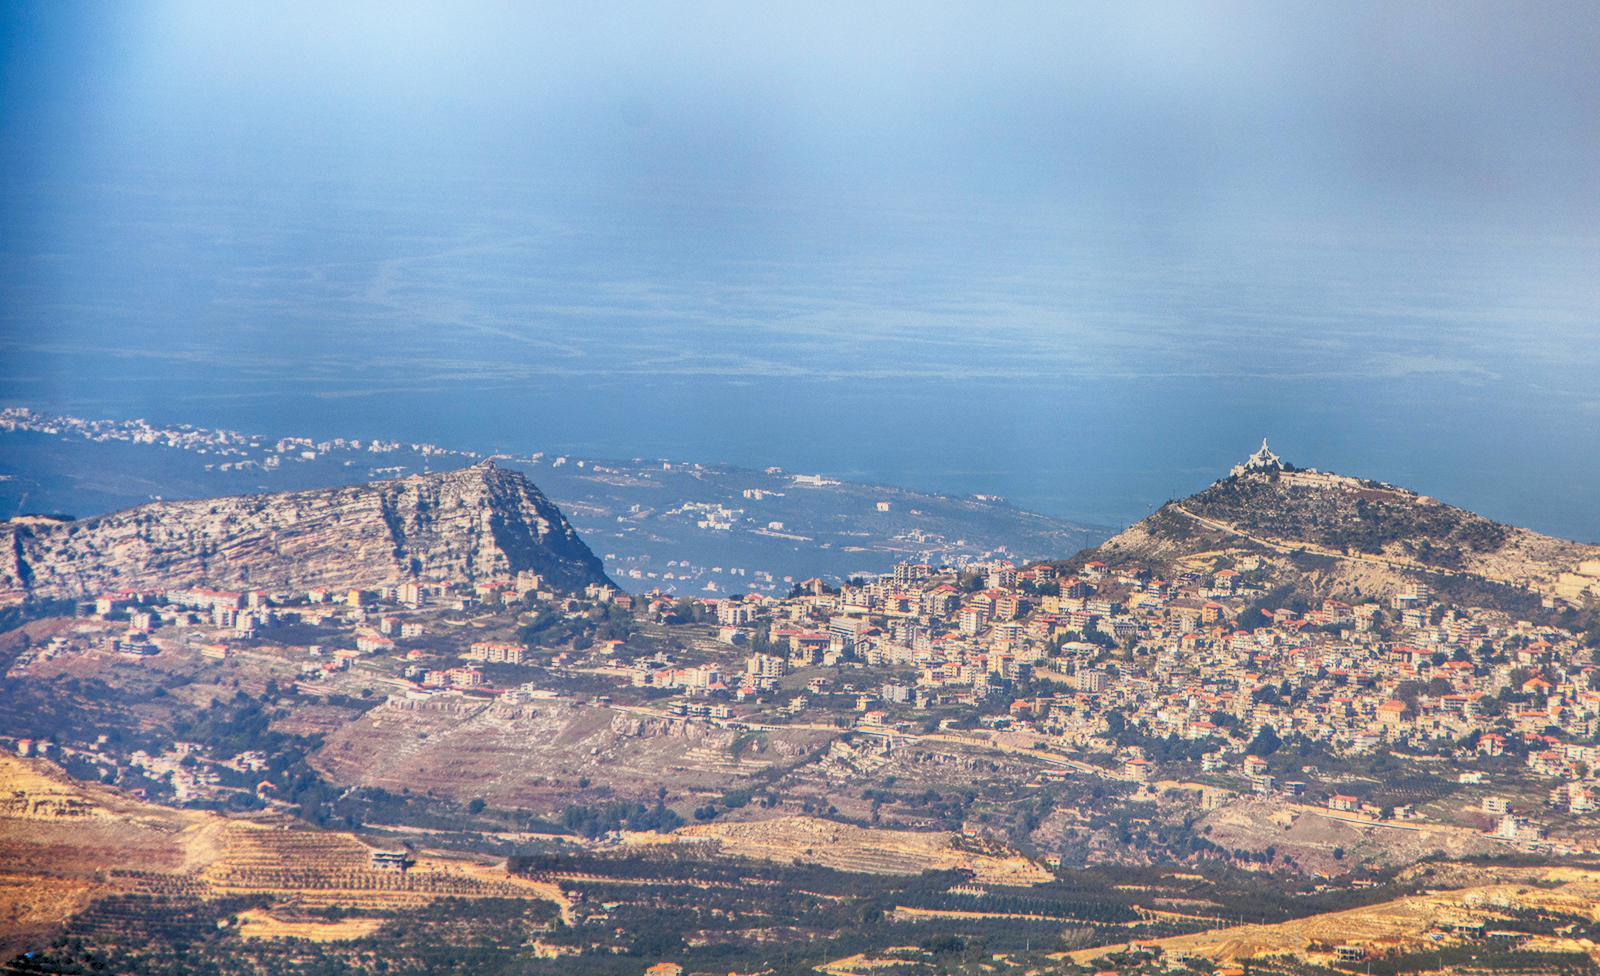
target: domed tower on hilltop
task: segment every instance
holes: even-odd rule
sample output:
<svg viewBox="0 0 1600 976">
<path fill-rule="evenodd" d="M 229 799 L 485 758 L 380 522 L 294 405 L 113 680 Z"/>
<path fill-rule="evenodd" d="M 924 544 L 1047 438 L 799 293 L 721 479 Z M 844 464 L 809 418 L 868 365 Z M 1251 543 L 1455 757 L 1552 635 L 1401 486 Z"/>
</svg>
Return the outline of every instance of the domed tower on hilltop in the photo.
<svg viewBox="0 0 1600 976">
<path fill-rule="evenodd" d="M 1236 465 L 1230 470 L 1230 476 L 1235 477 L 1254 471 L 1260 471 L 1283 470 L 1283 465 L 1279 457 L 1272 452 L 1267 445 L 1267 441 L 1264 437 L 1261 447 L 1242 464 Z"/>
</svg>

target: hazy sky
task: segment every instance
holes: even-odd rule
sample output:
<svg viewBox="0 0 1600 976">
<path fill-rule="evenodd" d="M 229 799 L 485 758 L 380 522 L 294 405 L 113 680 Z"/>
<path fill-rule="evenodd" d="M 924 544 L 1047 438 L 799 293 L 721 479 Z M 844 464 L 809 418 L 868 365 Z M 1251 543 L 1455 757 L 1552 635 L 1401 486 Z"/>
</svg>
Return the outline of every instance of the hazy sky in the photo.
<svg viewBox="0 0 1600 976">
<path fill-rule="evenodd" d="M 1378 212 L 1396 204 L 1473 200 L 1491 214 L 1533 203 L 1594 207 L 1600 85 L 1594 65 L 1600 12 L 1590 3 L 1156 4 L 697 4 L 58 4 L 8 5 L 6 68 L 7 146 L 20 175 L 138 166 L 353 180 L 481 168 L 611 195 L 700 187 L 712 192 L 791 196 L 853 187 L 883 194 L 900 188 L 1206 213 L 1307 197 Z"/>
<path fill-rule="evenodd" d="M 1052 512 L 1117 522 L 1176 491 L 1192 491 L 1269 435 L 1297 462 L 1403 481 L 1495 516 L 1584 538 L 1600 538 L 1600 6 L 1593 3 L 855 4 L 52 4 L 5 4 L 0 129 L 0 400 L 97 416 L 140 416 L 274 432 L 438 439 L 462 446 L 570 449 L 807 467 L 945 490 L 998 492 Z"/>
</svg>

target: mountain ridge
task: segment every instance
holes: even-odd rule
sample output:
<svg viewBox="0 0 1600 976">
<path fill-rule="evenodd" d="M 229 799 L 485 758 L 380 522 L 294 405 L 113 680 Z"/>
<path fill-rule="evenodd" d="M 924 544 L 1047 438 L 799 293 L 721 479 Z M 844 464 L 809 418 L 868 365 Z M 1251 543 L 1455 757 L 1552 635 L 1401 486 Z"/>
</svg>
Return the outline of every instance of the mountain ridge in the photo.
<svg viewBox="0 0 1600 976">
<path fill-rule="evenodd" d="M 273 588 L 338 587 L 413 580 L 469 582 L 526 571 L 542 574 L 554 586 L 573 590 L 589 583 L 610 583 L 601 563 L 551 501 L 523 475 L 486 461 L 455 471 L 322 489 L 182 501 L 158 501 L 78 521 L 20 518 L 0 526 L 0 586 L 26 598 L 71 598 L 119 588 L 168 588 L 197 585 Z"/>
<path fill-rule="evenodd" d="M 778 596 L 795 581 L 813 577 L 837 580 L 889 571 L 894 561 L 985 559 L 997 552 L 1010 559 L 1044 559 L 1070 554 L 1107 538 L 1113 530 L 1023 510 L 994 495 L 943 494 L 896 485 L 684 460 L 541 454 L 492 454 L 497 465 L 531 477 L 604 561 L 609 575 L 681 595 L 741 589 Z M 254 436 L 239 431 L 155 425 L 140 421 L 94 421 L 16 409 L 0 410 L 0 516 L 75 514 L 80 520 L 156 501 L 321 489 L 468 467 L 485 459 L 477 454 L 423 443 Z"/>
</svg>

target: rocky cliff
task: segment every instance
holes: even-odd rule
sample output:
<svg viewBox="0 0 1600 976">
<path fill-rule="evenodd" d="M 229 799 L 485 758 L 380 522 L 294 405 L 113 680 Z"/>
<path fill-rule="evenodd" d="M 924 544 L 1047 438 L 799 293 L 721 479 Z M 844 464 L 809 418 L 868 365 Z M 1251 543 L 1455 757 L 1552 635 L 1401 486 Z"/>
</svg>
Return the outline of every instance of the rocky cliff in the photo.
<svg viewBox="0 0 1600 976">
<path fill-rule="evenodd" d="M 607 580 L 602 565 L 552 503 L 522 475 L 485 462 L 461 470 L 336 488 L 202 500 L 157 502 L 81 521 L 21 519 L 0 525 L 0 586 L 36 597 L 75 597 L 123 588 L 165 588 L 193 585 L 233 588 L 327 588 L 407 581 L 477 581 L 527 570 L 541 574 L 554 586 L 567 589 Z"/>
</svg>

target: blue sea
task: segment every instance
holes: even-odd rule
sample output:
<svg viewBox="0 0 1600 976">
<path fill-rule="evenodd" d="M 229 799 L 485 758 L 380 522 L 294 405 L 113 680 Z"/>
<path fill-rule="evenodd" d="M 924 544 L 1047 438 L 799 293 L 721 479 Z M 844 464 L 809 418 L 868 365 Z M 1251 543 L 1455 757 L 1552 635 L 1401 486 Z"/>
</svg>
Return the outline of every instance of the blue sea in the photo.
<svg viewBox="0 0 1600 976">
<path fill-rule="evenodd" d="M 1213 17 L 1150 18 L 1136 30 L 1046 7 L 996 18 L 951 10 L 829 32 L 842 8 L 813 23 L 735 9 L 681 22 L 671 10 L 591 22 L 551 7 L 472 6 L 456 20 L 413 8 L 320 20 L 312 8 L 246 13 L 182 3 L 121 7 L 22 5 L 5 20 L 8 67 L 0 178 L 0 402 L 95 418 L 140 418 L 285 436 L 383 438 L 469 449 L 728 462 L 948 492 L 998 494 L 1025 508 L 1115 529 L 1207 484 L 1266 440 L 1287 461 L 1402 484 L 1497 519 L 1584 541 L 1600 542 L 1600 233 L 1592 113 L 1568 95 L 1594 64 L 1559 19 L 1518 27 L 1547 48 L 1499 50 L 1500 28 L 1480 24 L 1487 49 L 1427 24 L 1398 24 L 1377 43 L 1369 24 L 1216 6 Z"/>
</svg>

